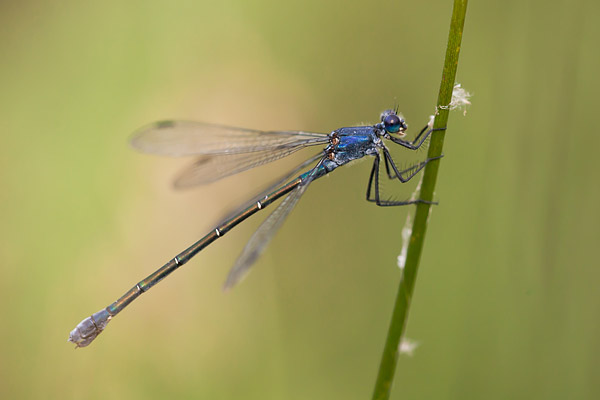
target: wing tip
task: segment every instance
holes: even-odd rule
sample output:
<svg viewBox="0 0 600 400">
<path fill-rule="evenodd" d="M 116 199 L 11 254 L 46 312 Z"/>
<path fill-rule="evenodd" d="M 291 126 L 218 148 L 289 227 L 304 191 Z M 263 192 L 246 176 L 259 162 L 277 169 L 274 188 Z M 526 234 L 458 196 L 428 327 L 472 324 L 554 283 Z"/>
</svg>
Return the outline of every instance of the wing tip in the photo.
<svg viewBox="0 0 600 400">
<path fill-rule="evenodd" d="M 157 129 L 162 129 L 171 128 L 175 126 L 176 125 L 176 121 L 174 120 L 160 120 L 162 121 L 157 121 L 150 125 Z"/>
<path fill-rule="evenodd" d="M 169 129 L 175 128 L 178 122 L 174 120 L 161 120 L 143 126 L 139 128 L 134 131 L 130 138 L 129 143 L 132 147 L 140 151 L 154 153 L 146 142 L 148 138 L 148 136 L 152 136 L 153 132 Z"/>
</svg>

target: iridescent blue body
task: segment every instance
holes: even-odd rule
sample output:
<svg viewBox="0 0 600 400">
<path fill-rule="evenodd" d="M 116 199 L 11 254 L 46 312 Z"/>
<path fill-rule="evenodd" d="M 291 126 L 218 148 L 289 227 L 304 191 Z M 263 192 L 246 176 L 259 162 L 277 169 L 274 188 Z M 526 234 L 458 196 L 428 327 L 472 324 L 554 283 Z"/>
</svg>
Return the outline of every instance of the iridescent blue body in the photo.
<svg viewBox="0 0 600 400">
<path fill-rule="evenodd" d="M 139 282 L 116 301 L 81 322 L 70 334 L 69 341 L 80 347 L 86 347 L 101 333 L 112 318 L 138 297 L 187 262 L 207 246 L 249 217 L 282 197 L 281 203 L 265 220 L 250 239 L 227 278 L 224 288 L 230 288 L 239 281 L 262 252 L 274 233 L 281 225 L 311 182 L 350 162 L 368 156 L 375 157 L 367 191 L 367 200 L 382 206 L 394 206 L 418 203 L 420 200 L 397 201 L 387 200 L 380 196 L 379 181 L 379 167 L 382 157 L 389 180 L 408 181 L 431 160 L 426 160 L 402 171 L 397 168 L 383 140 L 388 140 L 411 150 L 417 150 L 433 130 L 427 125 L 412 142 L 401 139 L 407 126 L 394 110 L 388 110 L 381 114 L 381 122 L 371 126 L 343 127 L 328 134 L 287 131 L 260 131 L 181 121 L 162 121 L 143 128 L 133 136 L 132 145 L 141 151 L 174 156 L 189 155 L 200 155 L 200 159 L 181 175 L 176 182 L 176 186 L 185 187 L 209 183 L 220 179 L 280 159 L 308 146 L 325 145 L 324 149 L 292 170 L 260 195 L 252 199 L 208 234 L 184 250 L 149 276 Z"/>
<path fill-rule="evenodd" d="M 352 161 L 362 158 L 367 155 L 375 156 L 378 152 L 378 146 L 381 146 L 382 141 L 377 134 L 378 132 L 377 128 L 372 126 L 360 126 L 356 127 L 347 127 L 338 129 L 330 134 L 330 144 L 324 149 L 324 153 L 332 156 L 325 158 L 314 174 L 313 180 L 323 176 L 331 172 L 335 169 Z M 299 177 L 304 180 L 312 171 L 308 171 Z"/>
</svg>

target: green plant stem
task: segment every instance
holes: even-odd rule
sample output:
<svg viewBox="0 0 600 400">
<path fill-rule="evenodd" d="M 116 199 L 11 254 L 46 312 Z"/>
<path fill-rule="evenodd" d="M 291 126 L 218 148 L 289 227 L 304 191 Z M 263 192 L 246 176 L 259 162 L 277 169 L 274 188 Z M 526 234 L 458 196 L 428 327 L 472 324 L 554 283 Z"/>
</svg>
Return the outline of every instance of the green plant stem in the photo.
<svg viewBox="0 0 600 400">
<path fill-rule="evenodd" d="M 431 204 L 417 203 L 416 211 L 409 242 L 404 270 L 399 286 L 386 342 L 380 364 L 379 371 L 372 400 L 389 400 L 397 362 L 400 341 L 404 334 L 409 308 L 411 302 L 430 211 Z M 468 0 L 455 0 L 453 10 L 444 66 L 437 104 L 438 113 L 435 117 L 433 128 L 446 128 L 449 112 L 448 106 L 452 97 Z M 440 159 L 428 163 L 425 169 L 421 185 L 420 198 L 426 201 L 432 201 L 439 168 Z M 446 131 L 433 131 L 428 152 L 428 158 L 434 158 L 441 155 Z"/>
</svg>

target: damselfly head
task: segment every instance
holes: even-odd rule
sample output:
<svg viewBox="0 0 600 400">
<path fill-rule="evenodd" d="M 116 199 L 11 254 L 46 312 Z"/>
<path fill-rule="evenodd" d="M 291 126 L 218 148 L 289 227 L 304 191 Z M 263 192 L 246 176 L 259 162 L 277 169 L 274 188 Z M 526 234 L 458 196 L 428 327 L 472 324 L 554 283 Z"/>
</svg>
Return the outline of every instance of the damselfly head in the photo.
<svg viewBox="0 0 600 400">
<path fill-rule="evenodd" d="M 404 119 L 400 118 L 397 114 L 395 110 L 385 110 L 381 115 L 381 119 L 383 126 L 387 133 L 398 133 L 402 134 L 407 128 Z"/>
</svg>

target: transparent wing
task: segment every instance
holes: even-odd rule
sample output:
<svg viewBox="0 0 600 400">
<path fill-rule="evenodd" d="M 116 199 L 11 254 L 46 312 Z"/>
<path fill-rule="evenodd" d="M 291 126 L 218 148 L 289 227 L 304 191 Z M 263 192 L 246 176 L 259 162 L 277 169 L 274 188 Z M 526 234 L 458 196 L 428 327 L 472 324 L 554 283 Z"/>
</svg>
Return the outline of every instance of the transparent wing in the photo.
<svg viewBox="0 0 600 400">
<path fill-rule="evenodd" d="M 239 214 L 242 211 L 259 201 L 263 200 L 265 196 L 274 191 L 285 184 L 293 178 L 299 175 L 301 171 L 308 167 L 323 156 L 323 153 L 319 153 L 300 164 L 292 170 L 287 172 L 284 176 L 282 176 L 259 193 L 238 207 L 233 211 L 227 214 L 227 216 L 220 222 L 224 222 Z"/>
<path fill-rule="evenodd" d="M 311 170 L 306 179 L 289 194 L 284 199 L 259 227 L 249 240 L 230 272 L 224 286 L 226 290 L 231 288 L 245 276 L 250 268 L 263 251 L 281 225 L 294 207 L 313 179 L 317 170 L 324 160 L 323 159 Z"/>
<path fill-rule="evenodd" d="M 189 121 L 160 121 L 142 128 L 135 132 L 131 140 L 131 145 L 142 152 L 172 156 L 203 155 L 218 155 L 248 153 L 327 143 L 329 138 L 326 134 L 295 131 L 264 131 L 230 127 Z"/>
<path fill-rule="evenodd" d="M 228 176 L 232 175 L 278 160 L 291 154 L 305 147 L 304 145 L 299 145 L 294 147 L 277 148 L 258 152 L 220 155 L 207 155 L 202 157 L 182 172 L 175 181 L 175 188 L 185 188 L 214 182 Z"/>
</svg>

